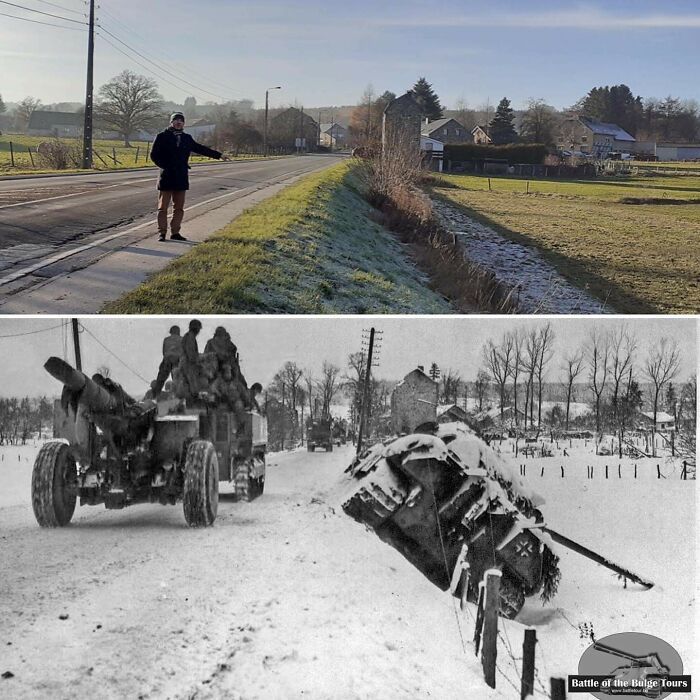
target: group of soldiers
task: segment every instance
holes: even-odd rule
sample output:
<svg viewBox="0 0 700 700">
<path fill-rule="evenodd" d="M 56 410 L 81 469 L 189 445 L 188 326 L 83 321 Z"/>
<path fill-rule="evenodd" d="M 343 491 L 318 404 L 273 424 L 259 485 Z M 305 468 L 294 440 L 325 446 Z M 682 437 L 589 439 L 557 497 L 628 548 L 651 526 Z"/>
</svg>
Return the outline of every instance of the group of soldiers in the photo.
<svg viewBox="0 0 700 700">
<path fill-rule="evenodd" d="M 200 355 L 197 339 L 203 325 L 198 319 L 190 320 L 187 334 L 180 336 L 180 327 L 176 325 L 172 326 L 168 335 L 163 342 L 163 357 L 159 367 L 157 378 L 151 385 L 152 398 L 156 401 L 161 394 L 168 378 L 172 375 L 176 396 L 187 401 L 195 401 L 205 397 L 212 397 L 220 402 L 227 403 L 237 410 L 259 409 L 256 398 L 262 389 L 261 385 L 256 383 L 249 389 L 240 369 L 238 351 L 227 330 L 222 326 L 217 327 L 212 338 L 207 341 L 202 355 Z"/>
</svg>

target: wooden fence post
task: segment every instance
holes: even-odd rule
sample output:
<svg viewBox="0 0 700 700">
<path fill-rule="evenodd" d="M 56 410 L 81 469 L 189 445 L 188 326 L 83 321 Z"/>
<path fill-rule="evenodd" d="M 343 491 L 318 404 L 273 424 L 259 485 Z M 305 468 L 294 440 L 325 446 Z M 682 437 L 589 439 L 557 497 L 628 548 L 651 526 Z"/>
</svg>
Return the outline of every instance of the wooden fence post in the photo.
<svg viewBox="0 0 700 700">
<path fill-rule="evenodd" d="M 496 568 L 485 571 L 485 591 L 481 659 L 485 682 L 492 688 L 497 687 L 495 678 L 497 650 L 498 628 L 499 593 L 502 572 Z"/>
<path fill-rule="evenodd" d="M 661 479 L 660 464 L 657 463 L 657 479 Z"/>
<path fill-rule="evenodd" d="M 480 647 L 483 623 L 484 603 L 485 590 L 484 589 L 484 582 L 483 580 L 478 583 L 478 596 L 477 611 L 474 635 L 475 653 L 478 657 Z"/>
<path fill-rule="evenodd" d="M 488 190 L 489 192 L 492 191 L 491 184 L 491 179 L 489 176 L 488 181 Z"/>
<path fill-rule="evenodd" d="M 14 155 L 13 142 L 9 141 L 10 150 L 11 162 L 11 167 L 15 167 Z"/>
<path fill-rule="evenodd" d="M 140 147 L 141 146 L 137 146 L 136 152 L 135 155 L 135 164 L 139 163 L 138 162 Z"/>
<path fill-rule="evenodd" d="M 534 694 L 535 649 L 536 643 L 536 629 L 526 629 L 524 633 L 523 650 L 523 659 L 521 685 L 521 700 L 525 700 L 526 696 Z"/>
<path fill-rule="evenodd" d="M 564 467 L 563 465 L 559 468 L 561 468 L 561 476 L 563 479 L 565 475 L 564 472 Z"/>
<path fill-rule="evenodd" d="M 27 151 L 29 155 L 32 167 L 33 169 L 35 166 L 35 165 L 32 152 L 30 147 L 28 145 L 27 147 Z"/>
<path fill-rule="evenodd" d="M 565 680 L 562 678 L 556 678 L 552 677 L 550 680 L 550 694 L 551 700 L 566 700 L 566 689 Z"/>
<path fill-rule="evenodd" d="M 606 463 L 605 468 L 605 478 L 608 479 L 608 466 Z"/>
</svg>

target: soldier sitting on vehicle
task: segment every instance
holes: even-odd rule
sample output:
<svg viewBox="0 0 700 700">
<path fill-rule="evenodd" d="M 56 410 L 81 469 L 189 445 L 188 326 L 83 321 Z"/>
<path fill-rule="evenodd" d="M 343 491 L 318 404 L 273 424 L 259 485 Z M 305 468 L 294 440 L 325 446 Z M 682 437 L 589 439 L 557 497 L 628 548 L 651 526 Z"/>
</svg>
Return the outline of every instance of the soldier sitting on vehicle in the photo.
<svg viewBox="0 0 700 700">
<path fill-rule="evenodd" d="M 196 338 L 203 326 L 199 320 L 195 319 L 189 322 L 189 329 L 182 340 L 182 351 L 179 364 L 180 377 L 184 386 L 185 399 L 198 398 L 200 390 L 200 379 L 199 352 Z"/>
</svg>

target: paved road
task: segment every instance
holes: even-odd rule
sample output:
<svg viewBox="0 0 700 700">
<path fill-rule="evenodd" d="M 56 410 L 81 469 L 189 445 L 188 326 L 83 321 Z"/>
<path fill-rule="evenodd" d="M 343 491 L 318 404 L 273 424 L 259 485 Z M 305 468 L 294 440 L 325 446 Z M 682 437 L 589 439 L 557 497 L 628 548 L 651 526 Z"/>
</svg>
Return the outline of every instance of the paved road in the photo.
<svg viewBox="0 0 700 700">
<path fill-rule="evenodd" d="M 31 287 L 34 283 L 70 270 L 84 268 L 100 258 L 155 233 L 156 171 L 151 169 L 127 172 L 92 173 L 84 175 L 6 180 L 0 180 L 0 291 L 3 295 Z M 188 194 L 183 234 L 187 236 L 187 223 L 206 212 L 304 173 L 320 169 L 338 161 L 334 156 L 304 156 L 261 161 L 202 164 L 194 166 L 191 172 L 191 188 Z"/>
</svg>

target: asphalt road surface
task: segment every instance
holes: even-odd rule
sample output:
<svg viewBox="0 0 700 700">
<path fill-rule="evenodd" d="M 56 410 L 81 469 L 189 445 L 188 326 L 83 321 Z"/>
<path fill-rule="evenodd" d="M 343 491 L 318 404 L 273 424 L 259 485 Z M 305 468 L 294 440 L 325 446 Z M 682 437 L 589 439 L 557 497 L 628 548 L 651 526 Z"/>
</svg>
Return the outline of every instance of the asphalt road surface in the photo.
<svg viewBox="0 0 700 700">
<path fill-rule="evenodd" d="M 155 233 L 156 193 L 156 169 L 97 173 L 81 175 L 0 180 L 0 292 L 7 294 L 27 287 L 70 269 L 84 268 L 96 260 Z M 196 216 L 299 175 L 326 167 L 338 161 L 336 157 L 311 155 L 260 161 L 215 162 L 192 166 L 182 234 L 187 236 L 187 224 Z"/>
</svg>

